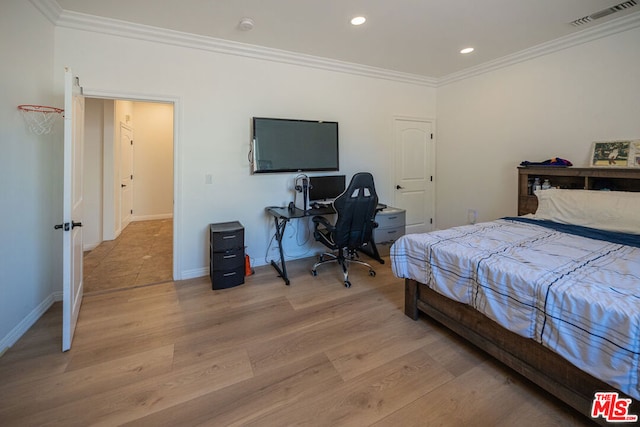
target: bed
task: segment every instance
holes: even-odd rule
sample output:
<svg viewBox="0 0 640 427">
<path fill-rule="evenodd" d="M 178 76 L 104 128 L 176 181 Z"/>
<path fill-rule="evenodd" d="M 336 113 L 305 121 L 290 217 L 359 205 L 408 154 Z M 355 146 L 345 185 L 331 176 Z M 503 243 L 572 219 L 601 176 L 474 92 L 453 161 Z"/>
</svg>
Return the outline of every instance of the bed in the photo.
<svg viewBox="0 0 640 427">
<path fill-rule="evenodd" d="M 595 392 L 618 392 L 621 398 L 630 399 L 629 414 L 640 415 L 640 193 L 604 192 L 581 190 L 544 190 L 538 193 L 539 205 L 535 215 L 509 218 L 420 234 L 409 234 L 397 240 L 390 250 L 392 269 L 397 277 L 405 279 L 405 314 L 416 320 L 422 312 L 448 327 L 587 416 L 591 416 Z M 593 420 L 605 426 L 606 419 L 599 417 Z"/>
</svg>

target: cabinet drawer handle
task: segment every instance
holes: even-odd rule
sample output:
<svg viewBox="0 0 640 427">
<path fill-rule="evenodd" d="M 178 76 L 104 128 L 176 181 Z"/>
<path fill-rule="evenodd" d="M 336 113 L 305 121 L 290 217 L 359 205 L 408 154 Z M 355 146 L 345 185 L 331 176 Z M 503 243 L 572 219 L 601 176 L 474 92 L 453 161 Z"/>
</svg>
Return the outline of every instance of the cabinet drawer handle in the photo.
<svg viewBox="0 0 640 427">
<path fill-rule="evenodd" d="M 223 276 L 226 277 L 232 276 L 238 274 L 235 272 L 231 272 L 229 273 L 224 273 Z"/>
<path fill-rule="evenodd" d="M 236 257 L 235 253 L 234 255 L 225 255 L 224 254 L 223 259 L 227 259 L 234 258 Z"/>
<path fill-rule="evenodd" d="M 227 236 L 223 236 L 223 239 L 233 239 L 237 237 L 234 235 L 229 235 Z"/>
</svg>

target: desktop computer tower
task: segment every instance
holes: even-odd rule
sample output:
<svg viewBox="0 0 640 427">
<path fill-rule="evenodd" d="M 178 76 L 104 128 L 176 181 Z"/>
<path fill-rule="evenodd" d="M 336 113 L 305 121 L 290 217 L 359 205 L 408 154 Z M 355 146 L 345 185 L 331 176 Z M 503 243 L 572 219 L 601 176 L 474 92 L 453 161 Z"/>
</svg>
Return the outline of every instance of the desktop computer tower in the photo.
<svg viewBox="0 0 640 427">
<path fill-rule="evenodd" d="M 310 205 L 308 197 L 308 190 L 305 196 L 301 193 L 297 193 L 295 199 L 295 204 L 296 208 L 306 211 L 310 209 Z"/>
<path fill-rule="evenodd" d="M 310 210 L 309 194 L 310 184 L 310 179 L 306 175 L 302 175 L 297 177 L 295 181 L 295 207 L 304 211 Z"/>
</svg>

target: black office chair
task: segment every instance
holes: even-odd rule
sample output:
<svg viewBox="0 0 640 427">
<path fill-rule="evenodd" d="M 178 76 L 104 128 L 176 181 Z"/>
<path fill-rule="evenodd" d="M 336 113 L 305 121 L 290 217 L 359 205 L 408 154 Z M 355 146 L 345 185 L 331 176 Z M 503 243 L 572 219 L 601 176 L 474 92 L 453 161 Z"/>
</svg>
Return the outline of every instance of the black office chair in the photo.
<svg viewBox="0 0 640 427">
<path fill-rule="evenodd" d="M 344 284 L 347 288 L 351 286 L 348 276 L 348 264 L 353 263 L 361 264 L 369 268 L 369 275 L 375 276 L 375 272 L 369 263 L 357 260 L 357 250 L 371 243 L 373 230 L 377 225 L 375 217 L 378 200 L 372 174 L 363 172 L 355 174 L 346 190 L 336 198 L 333 204 L 337 214 L 337 219 L 334 226 L 324 216 L 316 216 L 311 219 L 315 223 L 314 236 L 316 241 L 320 242 L 337 253 L 326 253 L 320 256 L 319 262 L 314 265 L 311 271 L 313 276 L 317 276 L 317 267 L 323 264 L 336 261 L 342 268 L 344 276 Z M 326 255 L 330 259 L 323 259 Z"/>
</svg>

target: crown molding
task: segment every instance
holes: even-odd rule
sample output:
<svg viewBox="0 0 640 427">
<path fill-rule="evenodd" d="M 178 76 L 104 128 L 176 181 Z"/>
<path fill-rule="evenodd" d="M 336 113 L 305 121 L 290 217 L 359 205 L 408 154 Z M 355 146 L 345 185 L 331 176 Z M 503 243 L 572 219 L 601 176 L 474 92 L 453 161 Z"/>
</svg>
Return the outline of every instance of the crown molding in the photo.
<svg viewBox="0 0 640 427">
<path fill-rule="evenodd" d="M 59 5 L 56 0 L 29 0 L 51 23 L 55 25 L 63 11 L 63 10 Z"/>
<path fill-rule="evenodd" d="M 106 34 L 188 48 L 246 57 L 314 68 L 406 83 L 435 87 L 438 79 L 418 75 L 309 55 L 226 40 L 182 32 L 118 20 L 62 10 L 54 24 L 59 27 Z M 49 3 L 53 0 L 30 0 L 36 3 Z"/>
<path fill-rule="evenodd" d="M 399 82 L 419 85 L 436 88 L 503 68 L 632 29 L 640 27 L 640 12 L 636 12 L 578 32 L 473 67 L 438 78 L 424 76 L 298 53 L 177 31 L 63 10 L 55 0 L 29 0 L 33 5 L 55 25 L 59 27 L 106 34 L 182 47 L 276 62 Z"/>
<path fill-rule="evenodd" d="M 640 27 L 640 12 L 636 12 L 623 17 L 553 40 L 498 59 L 481 64 L 440 78 L 437 83 L 437 87 L 441 87 L 445 85 L 500 69 L 539 57 L 553 53 L 582 44 L 629 30 Z"/>
</svg>

